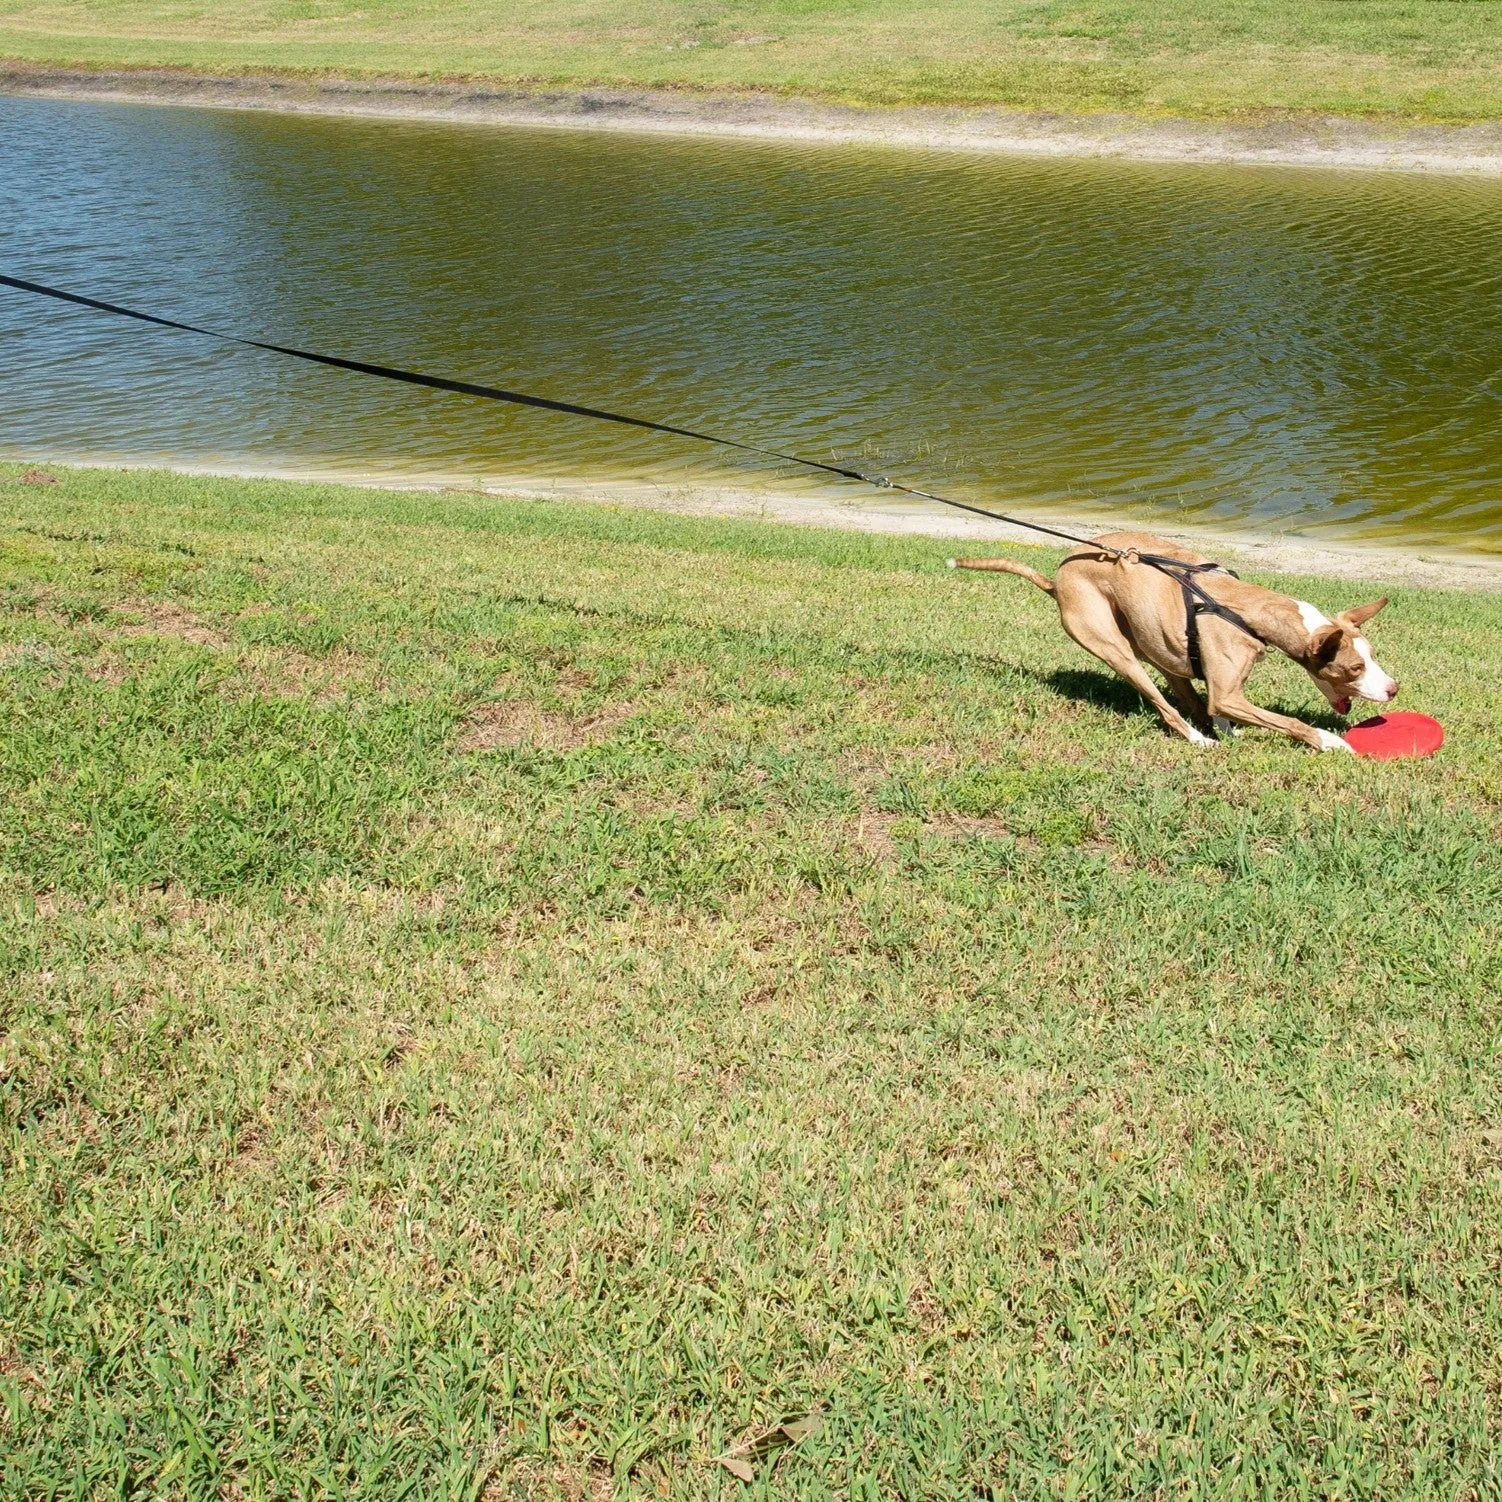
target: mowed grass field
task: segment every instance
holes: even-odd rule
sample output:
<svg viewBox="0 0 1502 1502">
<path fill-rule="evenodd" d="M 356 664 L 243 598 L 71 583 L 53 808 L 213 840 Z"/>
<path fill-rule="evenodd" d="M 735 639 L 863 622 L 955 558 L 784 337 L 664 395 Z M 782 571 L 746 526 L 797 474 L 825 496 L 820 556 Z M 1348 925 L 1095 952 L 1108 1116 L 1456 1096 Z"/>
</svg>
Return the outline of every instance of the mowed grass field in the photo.
<svg viewBox="0 0 1502 1502">
<path fill-rule="evenodd" d="M 1502 5 L 1490 0 L 1041 0 L 533 0 L 214 0 L 0 0 L 0 56 L 97 67 L 172 65 L 222 73 L 261 69 L 401 77 L 443 77 L 567 87 L 604 83 L 696 89 L 759 89 L 867 104 L 1000 104 L 1029 109 L 1221 116 L 1319 112 L 1447 120 L 1502 117 Z"/>
<path fill-rule="evenodd" d="M 33 484 L 0 469 L 0 1105 L 0 1489 L 11 1498 L 198 1497 L 1495 1497 L 1502 1488 L 1502 764 L 1502 598 L 1399 590 L 1373 630 L 1382 660 L 1451 737 L 1432 762 L 1373 765 L 1259 734 L 1204 752 L 1167 737 L 1137 700 L 1062 637 L 1049 600 L 1016 580 L 944 571 L 945 544 L 547 503 L 91 470 Z M 820 1427 L 737 1478 L 715 1458 L 806 1412 Z M 1254 677 L 1256 696 L 1329 724 L 1302 674 L 1280 662 Z M 1375 592 L 1306 578 L 1286 583 L 1329 609 Z"/>
</svg>

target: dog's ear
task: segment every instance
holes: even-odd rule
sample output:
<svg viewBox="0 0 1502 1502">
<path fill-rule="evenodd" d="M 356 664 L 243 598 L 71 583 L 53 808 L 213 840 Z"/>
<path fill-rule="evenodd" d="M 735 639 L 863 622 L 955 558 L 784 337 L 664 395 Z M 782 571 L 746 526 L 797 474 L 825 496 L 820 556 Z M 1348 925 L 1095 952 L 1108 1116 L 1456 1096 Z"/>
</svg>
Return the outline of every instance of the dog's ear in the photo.
<svg viewBox="0 0 1502 1502">
<path fill-rule="evenodd" d="M 1337 619 L 1354 629 L 1358 629 L 1383 609 L 1389 603 L 1386 596 L 1373 602 L 1353 607 L 1339 614 Z"/>
<path fill-rule="evenodd" d="M 1339 651 L 1344 633 L 1342 626 L 1331 623 L 1311 634 L 1309 653 L 1311 663 L 1317 667 L 1327 666 L 1334 658 Z"/>
</svg>

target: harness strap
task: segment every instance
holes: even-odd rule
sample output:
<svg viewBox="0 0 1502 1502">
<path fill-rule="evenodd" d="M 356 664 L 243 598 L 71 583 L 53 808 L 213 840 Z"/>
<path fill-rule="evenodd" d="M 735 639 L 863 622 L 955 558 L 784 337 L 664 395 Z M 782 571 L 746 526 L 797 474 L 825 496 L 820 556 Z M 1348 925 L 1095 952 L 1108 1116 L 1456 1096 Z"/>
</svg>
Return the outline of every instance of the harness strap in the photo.
<svg viewBox="0 0 1502 1502">
<path fill-rule="evenodd" d="M 1195 680 L 1205 681 L 1199 633 L 1198 618 L 1202 606 L 1191 591 L 1188 581 L 1181 576 L 1178 581 L 1183 595 L 1186 615 L 1186 636 L 1187 656 L 1190 669 L 1190 677 Z"/>
<path fill-rule="evenodd" d="M 1176 579 L 1180 587 L 1185 606 L 1187 655 L 1192 679 L 1205 680 L 1200 641 L 1199 616 L 1207 614 L 1219 617 L 1260 643 L 1264 639 L 1238 612 L 1216 600 L 1190 576 L 1217 570 L 1238 577 L 1234 572 L 1214 563 L 1192 564 L 1156 556 L 1139 555 L 1140 559 Z"/>
<path fill-rule="evenodd" d="M 1217 616 L 1265 646 L 1264 639 L 1238 612 L 1213 598 L 1192 576 L 1200 573 L 1219 572 L 1238 578 L 1236 572 L 1214 562 L 1192 563 L 1158 554 L 1134 553 L 1136 560 L 1156 569 L 1174 579 L 1179 585 L 1185 603 L 1187 655 L 1192 678 L 1205 681 L 1200 643 L 1199 616 L 1206 614 Z M 1125 556 L 1120 550 L 1102 547 L 1102 551 L 1118 558 Z M 1085 555 L 1072 555 L 1061 562 L 1083 561 Z"/>
</svg>

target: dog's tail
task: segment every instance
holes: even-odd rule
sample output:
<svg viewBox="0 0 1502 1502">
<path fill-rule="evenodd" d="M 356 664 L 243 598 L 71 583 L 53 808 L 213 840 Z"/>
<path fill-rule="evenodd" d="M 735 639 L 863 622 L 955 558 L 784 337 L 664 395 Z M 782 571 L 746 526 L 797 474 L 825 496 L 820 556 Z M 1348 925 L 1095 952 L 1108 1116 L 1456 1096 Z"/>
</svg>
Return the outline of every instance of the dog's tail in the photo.
<svg viewBox="0 0 1502 1502">
<path fill-rule="evenodd" d="M 999 558 L 950 559 L 946 561 L 950 568 L 1006 572 L 1027 580 L 1046 593 L 1053 594 L 1055 590 L 1054 582 L 1042 573 L 1020 562 Z"/>
</svg>

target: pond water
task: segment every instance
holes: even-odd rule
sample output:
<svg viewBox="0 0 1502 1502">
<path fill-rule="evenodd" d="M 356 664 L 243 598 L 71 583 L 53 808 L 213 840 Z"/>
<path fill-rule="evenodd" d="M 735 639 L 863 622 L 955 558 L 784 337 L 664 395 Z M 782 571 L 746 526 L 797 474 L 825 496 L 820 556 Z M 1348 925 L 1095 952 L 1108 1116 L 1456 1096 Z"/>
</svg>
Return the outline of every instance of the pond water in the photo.
<svg viewBox="0 0 1502 1502">
<path fill-rule="evenodd" d="M 0 270 L 214 328 L 618 410 L 829 458 L 834 454 L 977 503 L 1077 513 L 1090 509 L 1235 527 L 1502 549 L 1502 182 L 1479 178 L 1037 159 L 0 99 Z M 12 457 L 120 459 L 470 477 L 633 481 L 785 489 L 815 482 L 676 439 L 393 385 L 66 308 L 0 288 L 0 452 Z"/>
</svg>

